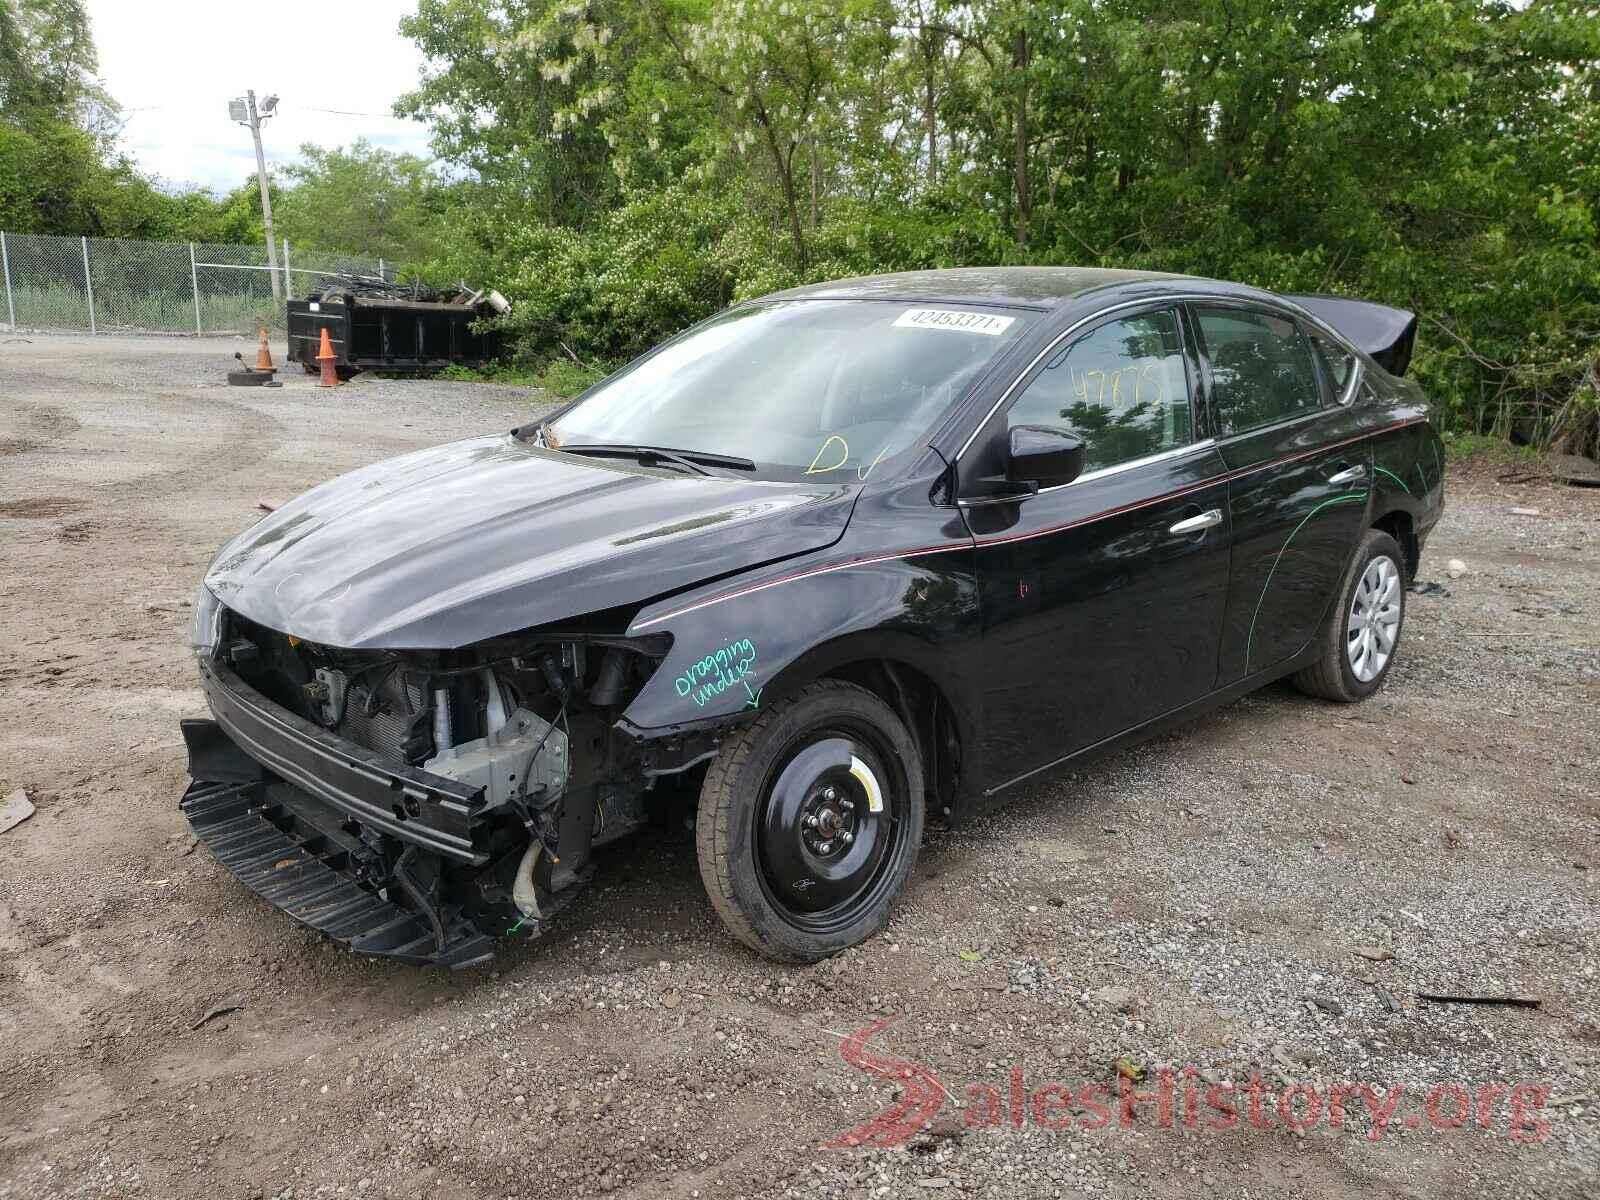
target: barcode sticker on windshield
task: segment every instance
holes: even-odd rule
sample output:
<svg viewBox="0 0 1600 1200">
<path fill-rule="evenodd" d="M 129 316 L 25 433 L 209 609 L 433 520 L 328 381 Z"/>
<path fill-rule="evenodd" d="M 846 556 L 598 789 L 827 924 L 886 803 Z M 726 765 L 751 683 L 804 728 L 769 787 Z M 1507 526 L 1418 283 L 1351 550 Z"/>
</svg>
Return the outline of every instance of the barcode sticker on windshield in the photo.
<svg viewBox="0 0 1600 1200">
<path fill-rule="evenodd" d="M 977 312 L 920 308 L 908 310 L 900 315 L 892 324 L 897 327 L 947 330 L 996 336 L 1003 334 L 1015 318 Z"/>
</svg>

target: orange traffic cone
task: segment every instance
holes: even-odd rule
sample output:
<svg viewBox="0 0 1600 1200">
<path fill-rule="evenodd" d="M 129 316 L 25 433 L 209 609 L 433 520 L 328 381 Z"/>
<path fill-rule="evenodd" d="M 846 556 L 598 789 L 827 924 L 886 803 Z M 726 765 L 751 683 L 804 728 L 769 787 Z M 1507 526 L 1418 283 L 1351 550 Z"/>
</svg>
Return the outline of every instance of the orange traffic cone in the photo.
<svg viewBox="0 0 1600 1200">
<path fill-rule="evenodd" d="M 276 370 L 271 357 L 268 341 L 268 332 L 266 326 L 259 326 L 259 341 L 254 370 L 271 372 Z"/>
<path fill-rule="evenodd" d="M 320 364 L 320 375 L 319 386 L 326 387 L 336 386 L 339 382 L 334 364 L 335 358 L 328 329 L 325 325 L 321 330 L 320 348 L 317 357 Z"/>
</svg>

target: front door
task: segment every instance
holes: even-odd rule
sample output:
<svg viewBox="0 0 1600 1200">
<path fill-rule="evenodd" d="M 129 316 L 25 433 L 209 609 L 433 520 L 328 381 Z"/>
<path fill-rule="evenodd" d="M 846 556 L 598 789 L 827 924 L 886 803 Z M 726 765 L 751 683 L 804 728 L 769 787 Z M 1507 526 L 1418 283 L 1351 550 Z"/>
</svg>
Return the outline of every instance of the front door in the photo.
<svg viewBox="0 0 1600 1200">
<path fill-rule="evenodd" d="M 1233 530 L 1229 593 L 1218 677 L 1219 687 L 1283 663 L 1307 646 L 1321 624 L 1364 526 L 1372 464 L 1355 419 L 1317 372 L 1309 340 L 1297 321 L 1288 315 L 1248 306 L 1194 304 L 1191 310 L 1208 363 L 1219 451 L 1229 471 L 1228 500 Z"/>
<path fill-rule="evenodd" d="M 965 514 L 975 539 L 987 670 L 983 682 L 985 784 L 996 787 L 1206 694 L 1214 684 L 1228 570 L 1227 490 L 1221 459 L 1196 423 L 1193 394 L 1198 367 L 1185 344 L 1184 325 L 1176 305 L 1106 319 L 1073 335 L 1017 388 L 1011 403 L 992 416 L 961 462 Z M 984 498 L 976 481 L 1002 472 L 1008 430 L 1017 425 L 1051 425 L 1076 434 L 1086 442 L 1088 462 L 1077 481 L 1018 499 Z"/>
</svg>

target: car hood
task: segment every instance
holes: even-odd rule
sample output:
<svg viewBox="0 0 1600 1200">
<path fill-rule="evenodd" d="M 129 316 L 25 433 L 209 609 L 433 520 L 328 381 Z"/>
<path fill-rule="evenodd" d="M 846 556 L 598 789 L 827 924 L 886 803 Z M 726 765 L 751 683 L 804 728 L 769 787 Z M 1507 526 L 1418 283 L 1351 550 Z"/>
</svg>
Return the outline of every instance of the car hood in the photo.
<svg viewBox="0 0 1600 1200">
<path fill-rule="evenodd" d="M 505 633 L 658 597 L 709 579 L 831 545 L 843 534 L 858 487 L 764 482 L 738 478 L 671 475 L 621 462 L 584 459 L 498 436 L 453 443 L 373 465 L 327 482 L 295 499 L 235 538 L 209 567 L 205 583 L 226 606 L 258 623 L 319 644 L 351 648 L 455 648 Z"/>
</svg>

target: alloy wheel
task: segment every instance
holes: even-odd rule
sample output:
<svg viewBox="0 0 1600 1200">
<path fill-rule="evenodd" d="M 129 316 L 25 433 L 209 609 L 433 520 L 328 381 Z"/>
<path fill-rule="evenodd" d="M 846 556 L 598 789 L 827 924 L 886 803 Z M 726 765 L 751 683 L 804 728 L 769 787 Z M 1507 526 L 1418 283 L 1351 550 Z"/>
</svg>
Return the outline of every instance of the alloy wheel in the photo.
<svg viewBox="0 0 1600 1200">
<path fill-rule="evenodd" d="M 1346 626 L 1346 650 L 1352 672 L 1361 683 L 1370 683 L 1382 673 L 1393 654 L 1398 636 L 1401 616 L 1401 574 L 1396 563 L 1386 555 L 1377 555 L 1367 564 L 1352 598 Z"/>
</svg>

